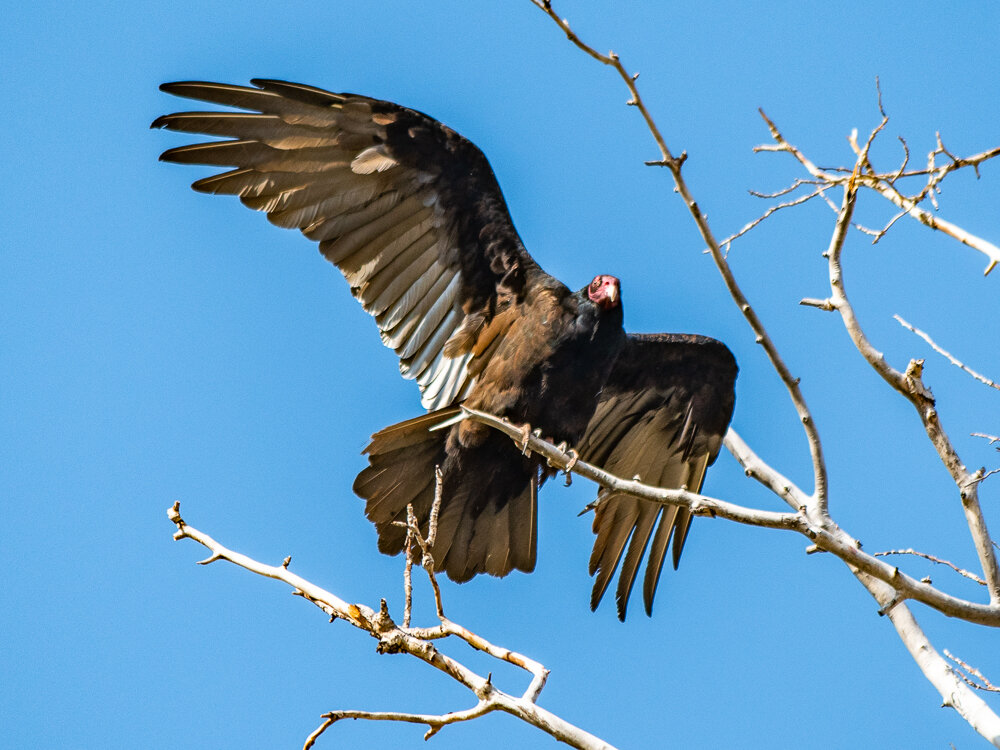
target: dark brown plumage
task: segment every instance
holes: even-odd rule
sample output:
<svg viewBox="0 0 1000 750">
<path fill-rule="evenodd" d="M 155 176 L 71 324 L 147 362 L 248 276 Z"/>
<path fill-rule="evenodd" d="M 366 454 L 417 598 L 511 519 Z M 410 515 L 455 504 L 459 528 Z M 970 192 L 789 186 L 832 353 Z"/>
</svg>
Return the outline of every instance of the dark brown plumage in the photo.
<svg viewBox="0 0 1000 750">
<path fill-rule="evenodd" d="M 627 479 L 636 476 L 655 486 L 701 491 L 706 469 L 716 459 L 734 407 L 733 387 L 737 373 L 736 363 L 726 346 L 708 337 L 679 334 L 631 335 L 606 384 L 579 450 L 583 458 Z M 597 505 L 593 525 L 596 538 L 590 561 L 590 573 L 597 576 L 592 594 L 591 607 L 597 606 L 621 561 L 616 597 L 619 619 L 625 618 L 628 599 L 644 553 L 649 550 L 643 590 L 646 613 L 651 615 L 653 599 L 667 548 L 673 536 L 673 566 L 677 568 L 692 516 L 681 508 L 657 506 L 627 495 L 610 493 Z"/>
<path fill-rule="evenodd" d="M 524 457 L 509 439 L 476 422 L 461 421 L 456 405 L 462 403 L 541 429 L 546 437 L 579 445 L 584 458 L 617 473 L 669 487 L 701 488 L 705 467 L 714 460 L 732 412 L 736 364 L 723 344 L 699 336 L 625 336 L 618 282 L 613 276 L 600 276 L 575 293 L 542 270 L 522 246 L 489 163 L 472 143 L 426 115 L 388 102 L 279 81 L 254 80 L 255 88 L 203 82 L 163 84 L 165 92 L 247 111 L 186 112 L 162 116 L 152 126 L 227 138 L 167 150 L 162 160 L 230 168 L 192 184 L 198 191 L 234 195 L 281 227 L 299 228 L 345 276 L 354 295 L 375 319 L 384 343 L 398 353 L 402 376 L 417 380 L 427 414 L 376 432 L 366 450 L 370 462 L 353 484 L 378 532 L 380 550 L 391 555 L 402 551 L 406 537 L 398 525 L 410 504 L 425 525 L 434 496 L 434 466 L 443 469 L 443 494 L 434 554 L 436 566 L 458 582 L 483 572 L 498 576 L 535 566 L 537 489 L 551 471 L 533 457 Z M 691 518 L 673 508 L 661 509 L 628 497 L 613 496 L 597 504 L 591 572 L 597 574 L 591 605 L 596 606 L 619 565 L 618 610 L 622 619 L 640 562 L 653 536 L 643 590 L 648 613 L 671 534 L 676 567 Z"/>
</svg>

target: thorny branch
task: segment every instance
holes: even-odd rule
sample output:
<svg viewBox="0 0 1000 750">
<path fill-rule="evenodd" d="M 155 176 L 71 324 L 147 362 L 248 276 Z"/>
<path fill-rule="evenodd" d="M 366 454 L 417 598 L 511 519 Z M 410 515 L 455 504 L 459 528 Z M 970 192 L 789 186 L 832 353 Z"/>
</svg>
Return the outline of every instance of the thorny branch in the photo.
<svg viewBox="0 0 1000 750">
<path fill-rule="evenodd" d="M 853 133 L 850 141 L 857 157 L 853 168 L 820 169 L 783 137 L 772 121 L 761 111 L 776 145 L 757 147 L 757 151 L 780 151 L 792 154 L 813 179 L 797 179 L 790 188 L 772 194 L 772 198 L 787 195 L 806 184 L 815 186 L 809 195 L 779 204 L 723 242 L 725 246 L 780 209 L 802 204 L 820 195 L 838 214 L 827 253 L 832 294 L 827 300 L 803 299 L 803 304 L 839 312 L 857 350 L 890 385 L 914 404 L 930 439 L 958 487 L 966 517 L 990 593 L 990 604 L 985 605 L 954 599 L 923 582 L 915 581 L 868 554 L 828 516 L 826 469 L 818 433 L 798 387 L 763 326 L 739 288 L 721 250 L 681 174 L 685 154 L 675 159 L 638 93 L 635 81 L 639 74 L 629 75 L 616 53 L 601 54 L 580 39 L 554 10 L 550 0 L 531 0 L 556 22 L 572 43 L 598 61 L 615 69 L 632 95 L 627 103 L 640 110 L 663 158 L 649 163 L 667 167 L 727 286 L 789 392 L 805 428 L 813 460 L 815 492 L 810 498 L 758 458 L 731 429 L 725 443 L 747 472 L 793 506 L 805 497 L 793 524 L 771 526 L 796 530 L 815 540 L 811 549 L 831 551 L 843 560 L 880 605 L 922 671 L 943 697 L 976 731 L 1000 747 L 1000 718 L 964 684 L 929 642 L 904 600 L 915 599 L 957 617 L 953 604 L 992 613 L 976 622 L 995 625 L 1000 608 L 1000 572 L 978 500 L 977 486 L 984 476 L 982 470 L 970 475 L 958 457 L 938 419 L 934 399 L 921 380 L 922 360 L 912 360 L 903 374 L 892 368 L 868 341 L 846 296 L 840 258 L 860 187 L 870 188 L 895 204 L 901 211 L 879 232 L 868 230 L 878 241 L 901 216 L 909 215 L 988 256 L 987 275 L 1000 260 L 999 247 L 935 216 L 918 205 L 929 196 L 936 209 L 935 195 L 945 175 L 969 165 L 978 173 L 979 164 L 1000 155 L 1000 147 L 963 159 L 950 154 L 939 138 L 924 170 L 907 170 L 910 153 L 903 140 L 904 161 L 894 173 L 877 173 L 868 157 L 871 145 L 889 121 L 878 95 L 882 120 L 861 146 Z M 639 491 L 625 482 L 607 485 L 608 477 L 592 476 L 603 485 L 658 502 L 667 502 L 695 509 L 709 506 L 729 514 L 724 517 L 746 523 L 761 512 L 686 493 L 659 494 Z M 915 195 L 904 195 L 896 185 L 901 179 L 919 176 L 927 178 L 923 189 Z M 844 194 L 839 208 L 827 195 L 825 190 L 840 186 Z M 579 461 L 574 470 L 585 476 L 589 467 Z M 936 157 L 945 155 L 949 163 L 938 167 Z M 945 608 L 940 596 L 952 599 Z M 551 462 L 560 460 L 542 450 Z"/>
<path fill-rule="evenodd" d="M 348 603 L 334 594 L 291 572 L 286 565 L 266 565 L 227 548 L 208 535 L 187 524 L 180 515 L 178 502 L 168 509 L 168 516 L 176 527 L 174 540 L 191 539 L 206 547 L 211 555 L 199 564 L 225 560 L 259 575 L 281 581 L 293 588 L 293 593 L 313 603 L 333 620 L 339 618 L 368 633 L 378 641 L 377 653 L 405 653 L 415 657 L 446 674 L 470 690 L 477 699 L 476 706 L 467 710 L 438 715 L 393 712 L 335 711 L 325 714 L 323 724 L 307 738 L 304 749 L 311 748 L 317 738 L 338 720 L 346 718 L 398 721 L 428 725 L 427 738 L 449 724 L 468 720 L 496 711 L 508 713 L 540 729 L 556 739 L 580 750 L 614 750 L 609 744 L 538 706 L 536 702 L 548 676 L 548 670 L 538 662 L 514 651 L 497 646 L 440 614 L 438 626 L 427 628 L 400 627 L 390 618 L 387 603 L 383 599 L 378 610 L 362 604 Z M 483 677 L 439 649 L 433 641 L 454 635 L 476 650 L 527 671 L 533 676 L 524 693 L 518 697 L 502 691 L 492 684 L 490 675 Z"/>
</svg>

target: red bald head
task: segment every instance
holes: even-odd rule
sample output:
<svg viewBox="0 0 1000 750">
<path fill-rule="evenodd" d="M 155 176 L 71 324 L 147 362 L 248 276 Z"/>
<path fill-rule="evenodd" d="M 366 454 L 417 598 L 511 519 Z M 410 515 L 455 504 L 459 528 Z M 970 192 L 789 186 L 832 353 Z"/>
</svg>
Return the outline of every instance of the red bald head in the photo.
<svg viewBox="0 0 1000 750">
<path fill-rule="evenodd" d="M 618 278 L 610 275 L 597 275 L 588 287 L 588 295 L 591 301 L 606 310 L 612 309 L 620 304 L 620 283 Z"/>
</svg>

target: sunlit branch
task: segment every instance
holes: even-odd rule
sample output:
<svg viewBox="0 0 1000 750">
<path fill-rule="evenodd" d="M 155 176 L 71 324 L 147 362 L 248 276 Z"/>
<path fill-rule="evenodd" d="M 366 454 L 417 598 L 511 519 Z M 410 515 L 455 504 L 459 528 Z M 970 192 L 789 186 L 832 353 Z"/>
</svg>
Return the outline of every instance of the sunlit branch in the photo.
<svg viewBox="0 0 1000 750">
<path fill-rule="evenodd" d="M 742 466 L 747 477 L 754 479 L 769 489 L 794 509 L 799 510 L 805 506 L 809 496 L 790 480 L 765 462 L 748 446 L 731 426 L 724 437 L 724 445 Z"/>
<path fill-rule="evenodd" d="M 256 574 L 284 582 L 298 595 L 311 602 L 332 619 L 341 619 L 368 633 L 378 641 L 378 653 L 407 653 L 448 675 L 471 691 L 478 701 L 473 708 L 441 715 L 394 712 L 336 711 L 325 714 L 323 724 L 308 736 L 304 748 L 309 748 L 335 722 L 344 718 L 398 721 L 428 725 L 427 738 L 448 724 L 472 719 L 489 712 L 503 711 L 542 730 L 554 738 L 580 750 L 614 750 L 611 745 L 538 706 L 536 702 L 549 673 L 540 663 L 494 644 L 441 616 L 439 625 L 429 629 L 405 628 L 396 625 L 390 616 L 386 602 L 382 600 L 378 611 L 365 605 L 346 602 L 332 593 L 291 572 L 286 565 L 270 566 L 229 549 L 208 535 L 187 524 L 180 515 L 178 502 L 168 510 L 168 516 L 176 527 L 174 539 L 191 539 L 206 547 L 211 553 L 201 564 L 225 560 Z M 490 676 L 483 677 L 434 646 L 434 640 L 453 635 L 474 648 L 494 658 L 513 664 L 530 673 L 533 677 L 523 695 L 517 697 L 500 690 L 492 684 Z"/>
<path fill-rule="evenodd" d="M 951 562 L 926 553 L 920 552 L 911 548 L 906 549 L 890 550 L 874 553 L 874 557 L 881 557 L 893 555 L 910 555 L 922 558 L 937 564 L 945 565 L 961 575 L 980 584 L 985 586 L 986 582 L 982 578 L 971 572 L 957 566 Z"/>
<path fill-rule="evenodd" d="M 988 692 L 996 692 L 1000 693 L 1000 686 L 995 685 L 983 675 L 981 671 L 967 663 L 953 654 L 948 649 L 944 649 L 942 653 L 964 670 L 967 674 L 959 674 L 967 684 L 976 689 Z"/>
<path fill-rule="evenodd" d="M 933 397 L 921 380 L 923 360 L 912 360 L 905 373 L 898 371 L 889 364 L 884 355 L 873 346 L 864 332 L 847 295 L 843 275 L 841 258 L 847 231 L 854 211 L 859 177 L 868 166 L 868 149 L 886 122 L 883 112 L 883 120 L 872 132 L 863 148 L 857 147 L 856 136 L 851 134 L 857 157 L 852 177 L 844 184 L 844 196 L 826 255 L 828 260 L 831 297 L 813 306 L 839 311 L 847 332 L 855 346 L 872 368 L 893 388 L 909 400 L 917 410 L 927 434 L 959 490 L 966 519 L 988 587 L 992 604 L 1000 604 L 1000 574 L 995 553 L 978 498 L 978 478 L 967 471 L 940 422 Z M 776 140 L 784 141 L 775 127 L 768 121 Z M 807 305 L 817 302 L 803 300 Z"/>
<path fill-rule="evenodd" d="M 1000 260 L 1000 248 L 985 239 L 976 236 L 956 225 L 934 215 L 917 205 L 915 201 L 900 193 L 893 185 L 882 179 L 874 179 L 867 185 L 882 195 L 898 207 L 929 228 L 937 230 L 982 253 L 989 258 L 989 262 L 984 271 L 984 275 L 989 274 Z"/>
<path fill-rule="evenodd" d="M 527 449 L 543 456 L 553 466 L 566 471 L 570 466 L 573 473 L 596 482 L 603 487 L 665 505 L 674 505 L 686 508 L 692 515 L 726 519 L 753 526 L 794 530 L 804 530 L 806 523 L 801 513 L 776 512 L 749 508 L 725 501 L 680 489 L 668 489 L 658 488 L 633 480 L 622 479 L 581 459 L 568 449 L 563 449 L 529 432 L 526 439 Z M 463 406 L 463 410 L 472 419 L 504 432 L 520 446 L 525 442 L 525 430 L 495 416 Z"/>
<path fill-rule="evenodd" d="M 989 263 L 983 274 L 988 274 L 1000 260 L 1000 247 L 930 213 L 918 205 L 928 195 L 932 196 L 940 181 L 951 172 L 964 167 L 971 167 L 978 171 L 978 166 L 985 161 L 1000 156 L 1000 147 L 961 159 L 953 156 L 951 164 L 938 168 L 933 166 L 933 155 L 942 151 L 931 152 L 929 169 L 924 170 L 883 174 L 871 170 L 822 169 L 806 157 L 803 152 L 788 141 L 761 109 L 760 111 L 776 144 L 756 146 L 755 152 L 785 152 L 791 154 L 817 182 L 831 186 L 846 185 L 849 180 L 854 180 L 859 187 L 866 187 L 880 194 L 904 212 L 930 228 L 937 230 L 982 253 L 989 258 Z M 897 189 L 896 184 L 899 177 L 928 176 L 928 183 L 921 192 L 914 196 L 906 196 Z M 867 166 L 867 152 L 864 161 Z"/>
<path fill-rule="evenodd" d="M 904 328 L 909 330 L 921 338 L 931 346 L 933 350 L 946 358 L 954 365 L 958 367 L 975 379 L 990 387 L 1000 390 L 1000 385 L 988 378 L 974 371 L 947 351 L 942 348 L 935 343 L 928 334 L 921 330 L 914 327 L 897 314 L 892 315 Z"/>
<path fill-rule="evenodd" d="M 799 386 L 799 379 L 792 375 L 763 324 L 740 288 L 721 248 L 709 226 L 707 219 L 694 199 L 681 172 L 687 154 L 674 157 L 635 85 L 638 74 L 629 74 L 615 52 L 603 54 L 581 40 L 571 29 L 567 20 L 560 17 L 555 11 L 550 0 L 530 0 L 533 4 L 543 10 L 559 27 L 573 44 L 593 58 L 615 70 L 629 90 L 631 97 L 627 103 L 639 110 L 661 154 L 661 159 L 647 164 L 667 167 L 670 171 L 677 190 L 689 211 L 731 295 L 754 332 L 756 343 L 760 344 L 789 393 L 807 437 L 813 468 L 815 490 L 807 505 L 810 511 L 821 517 L 827 517 L 828 495 L 827 469 L 818 430 Z"/>
<path fill-rule="evenodd" d="M 485 701 L 480 701 L 475 707 L 462 711 L 457 711 L 439 715 L 398 712 L 380 712 L 357 710 L 342 710 L 330 712 L 323 715 L 324 721 L 315 731 L 308 736 L 302 750 L 308 750 L 313 747 L 317 739 L 336 722 L 345 719 L 401 722 L 423 724 L 429 727 L 423 736 L 426 741 L 445 726 L 477 718 L 498 709 L 497 705 L 491 705 Z"/>
<path fill-rule="evenodd" d="M 881 606 L 896 630 L 899 637 L 926 678 L 941 695 L 944 706 L 953 708 L 973 729 L 995 746 L 1000 747 L 1000 718 L 956 673 L 929 640 L 906 603 L 899 600 L 892 587 L 861 572 L 855 571 L 856 576 Z"/>
<path fill-rule="evenodd" d="M 752 526 L 798 532 L 810 540 L 816 548 L 834 554 L 850 566 L 892 586 L 897 592 L 899 600 L 912 599 L 924 603 L 948 616 L 1000 628 L 1000 606 L 968 601 L 943 592 L 931 585 L 918 580 L 862 550 L 858 541 L 827 519 L 815 522 L 807 512 L 783 513 L 749 508 L 722 500 L 682 490 L 658 488 L 633 480 L 623 479 L 581 460 L 571 451 L 565 450 L 510 422 L 479 411 L 463 407 L 470 418 L 503 432 L 517 444 L 543 456 L 551 466 L 564 470 L 573 462 L 572 472 L 597 483 L 602 487 L 664 505 L 684 507 L 694 515 L 725 519 Z M 735 448 L 734 455 L 751 474 L 790 504 L 808 497 L 785 477 L 762 462 L 734 432 L 730 431 L 726 437 L 727 444 Z"/>
</svg>

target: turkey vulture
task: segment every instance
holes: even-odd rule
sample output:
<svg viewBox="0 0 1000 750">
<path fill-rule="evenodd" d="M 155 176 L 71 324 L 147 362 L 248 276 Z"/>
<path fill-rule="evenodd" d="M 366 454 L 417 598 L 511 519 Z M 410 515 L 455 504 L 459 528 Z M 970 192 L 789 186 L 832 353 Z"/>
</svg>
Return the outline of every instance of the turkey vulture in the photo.
<svg viewBox="0 0 1000 750">
<path fill-rule="evenodd" d="M 353 294 L 376 320 L 383 343 L 397 352 L 403 377 L 417 380 L 426 414 L 376 432 L 366 450 L 369 463 L 353 483 L 385 554 L 397 554 L 404 548 L 406 507 L 411 503 L 421 524 L 427 523 L 434 496 L 436 465 L 442 470 L 442 501 L 433 555 L 437 569 L 462 582 L 481 572 L 502 577 L 514 569 L 531 572 L 536 560 L 537 487 L 552 473 L 537 456 L 525 456 L 503 434 L 461 416 L 460 403 L 539 428 L 544 436 L 578 446 L 581 457 L 617 474 L 664 487 L 700 490 L 706 468 L 716 457 L 733 410 L 736 364 L 729 350 L 718 341 L 694 335 L 625 335 L 618 278 L 603 274 L 575 293 L 543 271 L 526 251 L 514 227 L 492 169 L 480 150 L 459 134 L 422 113 L 389 102 L 280 81 L 254 79 L 251 87 L 203 82 L 162 84 L 163 92 L 240 110 L 175 113 L 158 118 L 152 127 L 225 138 L 169 149 L 161 160 L 229 168 L 192 183 L 197 192 L 234 195 L 278 226 L 300 229 L 345 276 Z M 616 603 L 622 620 L 640 563 L 649 548 L 643 591 L 648 614 L 671 536 L 676 568 L 691 519 L 684 509 L 654 505 L 625 495 L 609 494 L 596 504 L 591 575 L 597 574 L 591 604 L 595 609 L 620 564 Z"/>
</svg>

